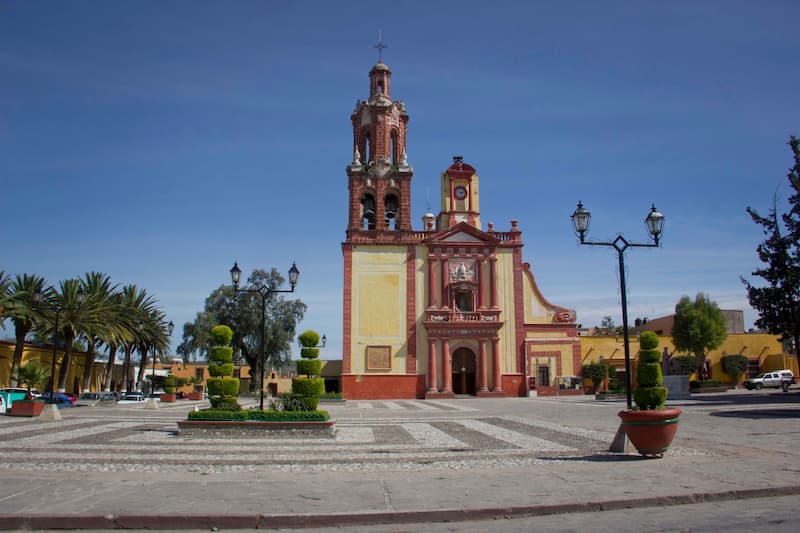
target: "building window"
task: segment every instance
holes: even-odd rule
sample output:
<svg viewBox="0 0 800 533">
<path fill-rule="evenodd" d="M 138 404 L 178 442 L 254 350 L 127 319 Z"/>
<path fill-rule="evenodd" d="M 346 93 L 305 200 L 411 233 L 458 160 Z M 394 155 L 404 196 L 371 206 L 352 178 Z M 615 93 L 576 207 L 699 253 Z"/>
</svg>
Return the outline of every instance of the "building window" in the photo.
<svg viewBox="0 0 800 533">
<path fill-rule="evenodd" d="M 204 368 L 200 367 L 202 368 L 195 368 L 195 376 L 201 380 L 205 378 L 204 373 Z"/>
<path fill-rule="evenodd" d="M 474 312 L 474 300 L 472 291 L 464 289 L 460 289 L 456 291 L 455 296 L 454 302 L 456 310 L 460 312 Z"/>
</svg>

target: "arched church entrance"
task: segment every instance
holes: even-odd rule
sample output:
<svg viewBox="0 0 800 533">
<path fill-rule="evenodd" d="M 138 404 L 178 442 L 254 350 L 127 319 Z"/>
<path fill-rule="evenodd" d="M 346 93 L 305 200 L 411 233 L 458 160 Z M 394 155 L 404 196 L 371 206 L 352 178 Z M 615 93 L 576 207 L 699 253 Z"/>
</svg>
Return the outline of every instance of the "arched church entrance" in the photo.
<svg viewBox="0 0 800 533">
<path fill-rule="evenodd" d="M 454 394 L 463 394 L 476 395 L 476 358 L 474 352 L 467 348 L 459 348 L 452 354 L 452 382 Z"/>
</svg>

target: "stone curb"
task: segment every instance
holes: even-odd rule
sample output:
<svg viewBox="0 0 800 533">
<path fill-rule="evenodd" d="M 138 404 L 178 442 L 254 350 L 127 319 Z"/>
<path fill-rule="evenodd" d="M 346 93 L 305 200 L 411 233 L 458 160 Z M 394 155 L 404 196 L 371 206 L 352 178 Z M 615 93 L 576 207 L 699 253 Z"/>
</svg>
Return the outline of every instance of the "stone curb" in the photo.
<svg viewBox="0 0 800 533">
<path fill-rule="evenodd" d="M 572 513 L 596 512 L 625 509 L 669 506 L 794 495 L 800 495 L 800 485 L 789 486 L 628 499 L 591 502 L 467 509 L 450 509 L 417 511 L 279 515 L 256 514 L 206 515 L 193 514 L 108 515 L 0 515 L 0 530 L 88 529 L 93 530 L 118 529 L 281 529 L 359 526 L 386 524 L 413 523 L 459 522 L 497 518 L 513 518 Z"/>
</svg>

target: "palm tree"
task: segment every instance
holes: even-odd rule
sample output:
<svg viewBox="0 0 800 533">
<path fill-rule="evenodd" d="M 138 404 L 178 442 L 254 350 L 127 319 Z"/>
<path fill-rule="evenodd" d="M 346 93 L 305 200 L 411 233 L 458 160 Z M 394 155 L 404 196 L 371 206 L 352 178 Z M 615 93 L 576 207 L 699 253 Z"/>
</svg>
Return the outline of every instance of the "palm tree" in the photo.
<svg viewBox="0 0 800 533">
<path fill-rule="evenodd" d="M 156 299 L 148 294 L 144 289 L 140 289 L 133 284 L 124 286 L 121 292 L 121 303 L 124 308 L 124 312 L 131 324 L 136 324 L 136 326 L 130 327 L 122 339 L 121 345 L 125 354 L 123 365 L 123 381 L 126 391 L 130 391 L 133 385 L 131 377 L 131 356 L 134 349 L 142 344 L 143 328 L 139 325 L 145 322 L 152 312 L 156 311 Z"/>
<path fill-rule="evenodd" d="M 18 386 L 18 381 L 16 375 L 21 365 L 25 341 L 28 334 L 35 326 L 43 321 L 43 308 L 38 305 L 35 294 L 42 294 L 46 279 L 40 276 L 27 274 L 16 275 L 13 281 L 8 285 L 6 293 L 6 304 L 4 314 L 11 319 L 15 329 L 15 347 L 10 371 L 11 381 L 11 386 Z"/>
<path fill-rule="evenodd" d="M 153 309 L 142 323 L 142 330 L 137 349 L 140 354 L 140 364 L 137 379 L 137 390 L 140 390 L 144 379 L 145 370 L 148 365 L 147 357 L 149 351 L 153 350 L 153 357 L 155 358 L 157 353 L 164 354 L 168 348 L 169 344 L 169 336 L 167 332 L 167 325 L 164 313 L 159 309 Z"/>
<path fill-rule="evenodd" d="M 58 377 L 58 392 L 65 392 L 70 369 L 73 343 L 78 335 L 88 331 L 96 331 L 104 327 L 104 318 L 97 300 L 84 299 L 82 303 L 82 284 L 80 279 L 69 279 L 59 282 L 60 290 L 54 291 L 48 305 L 53 319 L 49 322 L 55 326 L 55 316 L 60 313 L 59 327 L 56 334 L 61 333 L 64 340 L 64 355 Z"/>
<path fill-rule="evenodd" d="M 118 327 L 108 329 L 101 337 L 102 342 L 108 347 L 109 357 L 108 361 L 106 365 L 105 375 L 101 385 L 104 391 L 110 392 L 113 379 L 113 372 L 116 360 L 116 354 L 119 348 L 133 337 L 133 330 L 135 327 L 135 323 L 132 318 L 134 316 L 124 304 L 122 292 L 116 292 L 111 295 L 111 303 L 115 318 L 113 321 Z M 117 390 L 119 390 L 119 384 L 117 384 Z"/>
<path fill-rule="evenodd" d="M 98 320 L 93 326 L 89 326 L 83 333 L 87 345 L 87 349 L 83 373 L 82 390 L 89 390 L 97 345 L 109 338 L 114 331 L 118 330 L 124 325 L 120 323 L 121 316 L 115 308 L 115 302 L 114 297 L 117 286 L 112 284 L 109 276 L 96 272 L 85 273 L 82 283 L 85 294 L 85 300 L 84 305 L 90 305 L 95 306 Z"/>
<path fill-rule="evenodd" d="M 45 366 L 40 365 L 40 363 L 36 361 L 32 361 L 18 370 L 18 382 L 27 386 L 28 393 L 30 393 L 31 388 L 41 388 L 47 382 L 49 375 L 49 369 Z"/>
</svg>

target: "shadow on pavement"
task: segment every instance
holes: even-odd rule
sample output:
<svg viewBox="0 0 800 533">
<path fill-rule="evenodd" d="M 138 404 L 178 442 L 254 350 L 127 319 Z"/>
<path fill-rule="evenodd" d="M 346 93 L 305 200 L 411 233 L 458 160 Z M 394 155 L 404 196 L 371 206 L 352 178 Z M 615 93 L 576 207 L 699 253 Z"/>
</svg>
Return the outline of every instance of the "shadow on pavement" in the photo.
<svg viewBox="0 0 800 533">
<path fill-rule="evenodd" d="M 646 460 L 650 460 L 654 458 L 640 455 L 627 454 L 599 453 L 597 454 L 573 457 L 543 457 L 540 459 L 544 461 L 563 462 L 577 461 L 584 462 L 598 462 L 603 463 L 626 462 Z"/>
<path fill-rule="evenodd" d="M 757 409 L 730 411 L 724 411 L 711 413 L 712 416 L 727 418 L 741 418 L 756 419 L 779 418 L 790 418 L 800 419 L 800 409 L 793 409 L 778 408 L 774 409 Z"/>
<path fill-rule="evenodd" d="M 746 391 L 739 392 L 733 391 L 729 391 L 725 393 L 707 393 L 703 394 L 693 393 L 691 399 L 699 405 L 706 404 L 711 405 L 715 404 L 720 405 L 761 405 L 795 403 L 800 404 L 800 391 L 791 388 L 790 391 L 785 393 L 781 391 L 766 394 Z"/>
</svg>

